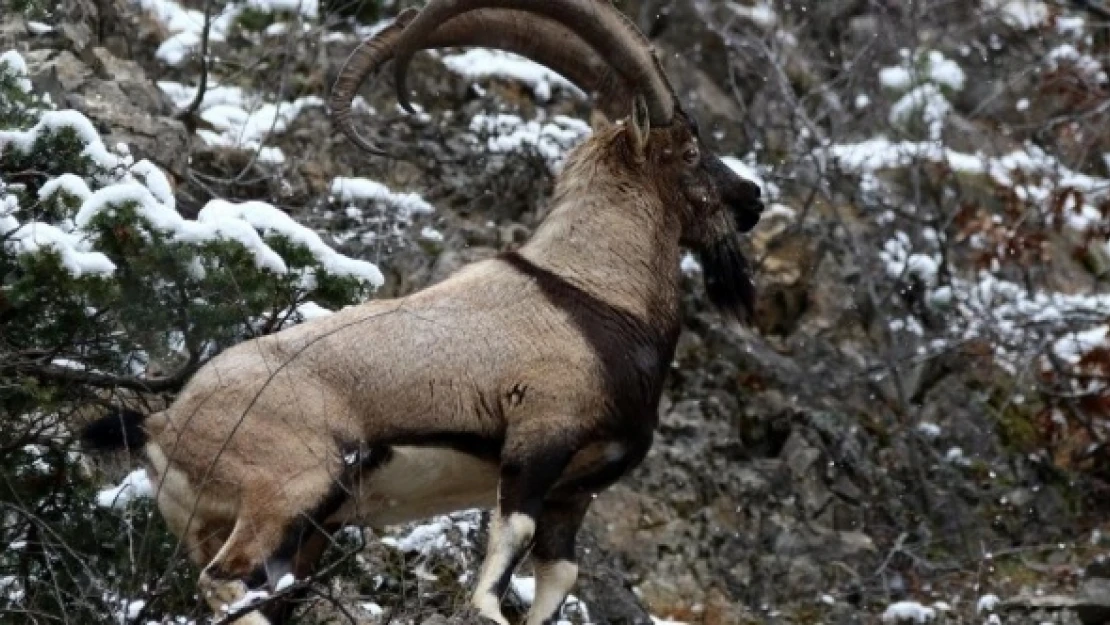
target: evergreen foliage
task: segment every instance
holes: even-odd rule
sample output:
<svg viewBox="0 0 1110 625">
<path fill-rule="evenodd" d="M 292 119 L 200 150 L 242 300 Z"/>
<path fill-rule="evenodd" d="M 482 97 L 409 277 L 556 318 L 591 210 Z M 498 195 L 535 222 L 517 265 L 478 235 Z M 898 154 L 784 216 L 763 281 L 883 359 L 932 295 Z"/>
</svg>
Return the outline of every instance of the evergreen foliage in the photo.
<svg viewBox="0 0 1110 625">
<path fill-rule="evenodd" d="M 256 202 L 239 205 L 214 200 L 196 220 L 185 220 L 175 211 L 172 188 L 166 176 L 148 161 L 135 161 L 124 146 L 108 150 L 89 121 L 75 111 L 58 111 L 33 94 L 21 57 L 9 52 L 0 57 L 0 477 L 0 623 L 31 613 L 66 615 L 70 622 L 105 622 L 105 614 L 139 615 L 147 604 L 126 597 L 155 598 L 149 614 L 192 612 L 196 599 L 188 596 L 195 570 L 178 564 L 182 554 L 146 499 L 119 506 L 97 501 L 94 476 L 71 439 L 75 426 L 112 404 L 127 403 L 143 411 L 153 410 L 184 383 L 196 368 L 221 350 L 244 339 L 276 331 L 305 317 L 364 300 L 382 280 L 373 264 L 342 257 L 272 206 Z"/>
</svg>

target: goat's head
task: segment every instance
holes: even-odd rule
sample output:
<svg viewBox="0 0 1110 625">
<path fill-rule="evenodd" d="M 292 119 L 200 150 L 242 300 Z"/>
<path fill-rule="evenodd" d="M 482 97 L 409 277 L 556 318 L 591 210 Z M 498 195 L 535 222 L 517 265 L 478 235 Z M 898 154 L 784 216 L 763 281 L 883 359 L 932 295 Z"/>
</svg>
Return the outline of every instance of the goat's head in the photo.
<svg viewBox="0 0 1110 625">
<path fill-rule="evenodd" d="M 758 223 L 763 207 L 758 186 L 736 174 L 702 144 L 696 120 L 683 110 L 646 37 L 607 0 L 432 0 L 421 10 L 406 10 L 389 26 L 361 44 L 348 59 L 336 81 L 329 104 L 337 127 L 362 149 L 383 156 L 384 151 L 355 132 L 350 119 L 352 97 L 360 84 L 393 59 L 399 103 L 410 111 L 405 83 L 410 58 L 420 49 L 456 46 L 483 46 L 516 52 L 565 76 L 594 98 L 598 118 L 593 136 L 571 158 L 589 153 L 621 164 L 640 185 L 657 193 L 662 205 L 675 212 L 681 228 L 681 243 L 696 250 L 703 265 L 708 296 L 719 309 L 743 317 L 750 315 L 755 295 L 748 264 L 740 251 L 737 233 L 750 231 Z"/>
</svg>

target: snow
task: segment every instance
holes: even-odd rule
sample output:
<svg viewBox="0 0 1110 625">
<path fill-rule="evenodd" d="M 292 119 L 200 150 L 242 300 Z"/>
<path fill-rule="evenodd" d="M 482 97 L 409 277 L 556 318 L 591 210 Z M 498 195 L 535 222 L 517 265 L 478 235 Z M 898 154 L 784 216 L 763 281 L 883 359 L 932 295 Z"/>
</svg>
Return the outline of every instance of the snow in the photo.
<svg viewBox="0 0 1110 625">
<path fill-rule="evenodd" d="M 84 179 L 70 173 L 66 173 L 59 176 L 48 181 L 39 188 L 38 197 L 40 201 L 44 201 L 56 193 L 61 192 L 79 199 L 83 201 L 89 198 L 92 193 Z"/>
<path fill-rule="evenodd" d="M 332 196 L 344 202 L 378 202 L 386 204 L 399 212 L 401 217 L 406 219 L 418 214 L 429 214 L 435 212 L 435 208 L 416 193 L 402 193 L 394 192 L 382 183 L 364 178 L 350 178 L 338 177 L 332 180 L 331 189 Z"/>
<path fill-rule="evenodd" d="M 929 138 L 935 140 L 940 138 L 946 118 L 951 110 L 951 105 L 935 85 L 927 83 L 916 87 L 901 97 L 891 108 L 889 120 L 895 125 L 908 126 L 915 114 L 919 114 L 922 120 L 927 125 Z"/>
<path fill-rule="evenodd" d="M 1040 26 L 1048 22 L 1050 15 L 1048 7 L 1043 1 L 1037 0 L 985 0 L 983 4 L 987 10 L 998 11 L 1003 21 L 1007 24 L 1021 30 L 1029 30 Z"/>
<path fill-rule="evenodd" d="M 511 580 L 511 590 L 522 603 L 529 605 L 533 603 L 535 598 L 536 582 L 534 577 L 521 577 L 513 576 Z"/>
<path fill-rule="evenodd" d="M 15 218 L 5 215 L 0 221 L 0 236 L 5 236 L 3 246 L 17 254 L 33 254 L 45 251 L 53 252 L 57 254 L 63 267 L 74 277 L 91 276 L 111 276 L 117 268 L 104 254 L 90 250 L 88 241 L 78 234 L 68 233 L 49 223 L 35 221 L 19 225 Z"/>
<path fill-rule="evenodd" d="M 32 84 L 28 77 L 28 70 L 27 65 L 23 57 L 16 50 L 9 50 L 0 55 L 0 72 L 4 75 L 12 77 L 16 79 L 16 85 L 25 93 L 30 93 L 32 89 Z"/>
<path fill-rule="evenodd" d="M 1086 29 L 1086 20 L 1080 16 L 1072 16 L 1058 15 L 1056 18 L 1056 29 L 1059 34 L 1069 36 L 1075 38 L 1081 37 L 1084 33 Z"/>
<path fill-rule="evenodd" d="M 994 612 L 1001 602 L 999 598 L 993 594 L 987 594 L 980 597 L 977 602 L 976 612 Z"/>
<path fill-rule="evenodd" d="M 172 209 L 176 206 L 176 201 L 171 184 L 163 171 L 145 158 L 131 166 L 130 173 L 138 178 L 150 192 L 152 197 L 162 204 Z"/>
<path fill-rule="evenodd" d="M 217 130 L 200 129 L 196 132 L 208 145 L 259 150 L 272 135 L 284 133 L 303 110 L 309 107 L 324 107 L 324 101 L 316 96 L 307 96 L 288 102 L 257 104 L 248 110 L 240 103 L 233 104 L 221 103 L 209 105 L 202 101 L 200 116 Z M 279 151 L 271 150 L 259 156 L 263 162 L 278 163 L 284 162 L 284 155 Z"/>
<path fill-rule="evenodd" d="M 253 9 L 270 13 L 283 12 L 293 13 L 301 15 L 305 17 L 314 17 L 318 16 L 319 6 L 318 0 L 247 0 L 246 5 Z"/>
<path fill-rule="evenodd" d="M 1106 346 L 1108 337 L 1110 333 L 1110 326 L 1103 325 L 1080 331 L 1071 331 L 1057 341 L 1052 348 L 1055 355 L 1065 362 L 1071 364 L 1076 364 L 1086 354 L 1096 348 Z"/>
<path fill-rule="evenodd" d="M 263 32 L 268 36 L 276 37 L 286 34 L 290 28 L 290 24 L 283 22 L 274 22 L 265 28 Z"/>
<path fill-rule="evenodd" d="M 111 607 L 112 616 L 114 617 L 113 621 L 122 625 L 133 622 L 139 615 L 147 604 L 147 601 L 143 599 L 131 599 L 117 595 L 109 592 L 102 595 L 103 601 Z"/>
<path fill-rule="evenodd" d="M 967 466 L 970 462 L 965 455 L 962 449 L 958 447 L 953 447 L 948 449 L 945 455 L 945 460 L 950 463 L 962 466 Z"/>
<path fill-rule="evenodd" d="M 927 53 L 927 76 L 932 82 L 949 88 L 954 91 L 962 90 L 966 81 L 966 74 L 957 62 L 947 58 L 938 51 L 932 50 Z"/>
<path fill-rule="evenodd" d="M 930 422 L 922 422 L 918 424 L 917 429 L 920 433 L 928 438 L 933 439 L 938 438 L 942 432 L 941 428 L 937 424 Z"/>
<path fill-rule="evenodd" d="M 420 237 L 423 239 L 436 242 L 441 242 L 445 239 L 443 233 L 429 226 L 425 226 L 420 233 Z"/>
<path fill-rule="evenodd" d="M 471 118 L 470 129 L 476 135 L 474 139 L 485 138 L 487 148 L 490 152 L 503 153 L 522 151 L 526 149 L 533 149 L 543 157 L 554 172 L 559 168 L 568 150 L 590 134 L 591 130 L 588 124 L 581 120 L 559 115 L 553 116 L 550 121 L 545 121 L 544 117 L 526 121 L 514 114 L 490 114 L 480 113 Z"/>
<path fill-rule="evenodd" d="M 727 6 L 737 15 L 752 22 L 758 26 L 764 28 L 770 28 L 776 25 L 779 19 L 777 14 L 771 4 L 760 0 L 750 7 L 736 2 L 727 2 Z"/>
<path fill-rule="evenodd" d="M 584 603 L 573 594 L 568 594 L 553 622 L 554 625 L 571 625 L 572 621 L 567 618 L 576 613 L 586 623 L 590 623 L 588 610 Z M 515 576 L 511 577 L 510 586 L 511 592 L 524 604 L 530 607 L 535 600 L 536 588 L 536 581 L 534 577 L 528 576 Z"/>
<path fill-rule="evenodd" d="M 0 576 L 0 596 L 6 595 L 7 599 L 12 603 L 17 604 L 22 601 L 25 594 L 17 577 L 13 576 Z"/>
<path fill-rule="evenodd" d="M 252 106 L 258 102 L 257 98 L 251 98 L 241 88 L 234 86 L 225 86 L 217 84 L 209 83 L 201 103 L 201 108 L 210 107 L 222 104 L 241 107 Z M 158 81 L 155 85 L 168 96 L 178 109 L 183 109 L 190 105 L 196 96 L 196 88 L 172 81 Z"/>
<path fill-rule="evenodd" d="M 50 25 L 42 22 L 30 20 L 26 24 L 28 30 L 34 35 L 41 35 L 53 32 L 54 28 Z"/>
<path fill-rule="evenodd" d="M 964 322 L 963 334 L 967 338 L 989 338 L 995 346 L 997 356 L 1007 359 L 1009 349 L 1016 349 L 1026 345 L 1030 338 L 1029 332 L 1035 329 L 1045 332 L 1074 331 L 1072 327 L 1079 320 L 1104 320 L 1110 316 L 1110 294 L 1072 294 L 1039 291 L 1031 293 L 1021 285 L 1000 279 L 985 271 L 979 274 L 977 281 L 967 282 L 958 281 L 953 283 L 957 309 Z M 1089 337 L 1089 335 L 1079 334 L 1074 336 Z"/>
<path fill-rule="evenodd" d="M 169 35 L 161 44 L 154 54 L 157 59 L 170 66 L 178 66 L 197 50 L 201 40 L 204 23 L 204 15 L 201 11 L 185 8 L 173 0 L 131 0 L 163 27 Z M 226 41 L 238 16 L 246 9 L 271 13 L 283 12 L 297 14 L 306 18 L 316 18 L 319 12 L 318 0 L 247 0 L 243 2 L 229 2 L 220 12 L 213 15 L 210 27 L 209 37 L 212 42 L 222 42 Z"/>
<path fill-rule="evenodd" d="M 928 286 L 936 285 L 939 268 L 939 261 L 930 255 L 919 253 L 910 253 L 908 237 L 903 233 L 899 232 L 899 236 L 887 241 L 880 253 L 880 258 L 884 261 L 887 275 L 892 278 L 900 278 L 904 276 L 912 276 L 918 278 Z"/>
<path fill-rule="evenodd" d="M 263 235 L 281 235 L 309 250 L 324 271 L 332 275 L 355 278 L 377 288 L 385 281 L 377 266 L 370 262 L 350 258 L 336 252 L 313 231 L 299 224 L 286 214 L 271 205 L 258 201 L 236 204 L 220 199 L 211 200 L 202 208 L 195 221 L 185 219 L 175 210 L 172 192 L 164 173 L 147 161 L 140 161 L 130 169 L 144 179 L 146 185 L 133 181 L 104 187 L 88 196 L 75 216 L 74 222 L 78 228 L 89 229 L 98 215 L 112 212 L 121 204 L 132 204 L 139 216 L 153 228 L 171 235 L 176 242 L 201 243 L 212 241 L 236 241 L 248 249 L 259 268 L 280 274 L 290 273 L 290 269 L 282 258 L 264 242 Z"/>
<path fill-rule="evenodd" d="M 933 608 L 924 606 L 915 601 L 899 601 L 887 607 L 881 618 L 884 623 L 917 623 L 922 624 L 936 619 L 936 612 Z"/>
<path fill-rule="evenodd" d="M 1062 44 L 1049 51 L 1045 58 L 1047 69 L 1054 71 L 1063 66 L 1072 66 L 1083 75 L 1090 79 L 1100 83 L 1107 82 L 1107 76 L 1100 61 L 1090 55 L 1080 52 L 1073 44 Z"/>
<path fill-rule="evenodd" d="M 265 590 L 257 589 L 255 590 L 249 590 L 242 596 L 229 605 L 226 605 L 225 611 L 228 613 L 237 613 L 251 606 L 262 602 L 270 597 L 270 593 Z"/>
<path fill-rule="evenodd" d="M 295 581 L 296 581 L 295 576 L 291 573 L 287 573 L 280 578 L 275 586 L 275 592 L 280 592 L 294 585 Z"/>
<path fill-rule="evenodd" d="M 879 254 L 888 275 L 892 280 L 914 275 L 928 288 L 926 299 L 930 306 L 950 310 L 946 331 L 950 340 L 958 342 L 983 338 L 992 345 L 998 364 L 1006 369 L 1015 367 L 1023 354 L 1047 343 L 1064 363 L 1075 364 L 1089 351 L 1105 344 L 1110 328 L 1103 322 L 1110 314 L 1110 293 L 1078 294 L 1031 290 L 1022 285 L 1002 279 L 984 269 L 974 276 L 949 276 L 946 284 L 940 284 L 939 252 L 914 251 L 909 237 L 903 232 L 897 232 L 895 237 L 887 240 Z M 899 329 L 908 329 L 916 320 L 896 320 Z M 939 348 L 943 349 L 947 343 L 942 340 Z"/>
<path fill-rule="evenodd" d="M 435 552 L 450 551 L 470 544 L 466 539 L 479 525 L 480 510 L 472 509 L 434 517 L 423 523 L 408 524 L 403 534 L 399 536 L 387 536 L 382 538 L 382 544 L 406 553 L 417 553 L 427 556 Z M 451 543 L 449 533 L 453 531 L 461 532 L 464 540 L 461 545 Z"/>
<path fill-rule="evenodd" d="M 910 88 L 913 83 L 912 76 L 908 68 L 902 67 L 887 67 L 880 70 L 879 75 L 880 84 L 885 87 L 897 91 L 904 91 Z"/>
<path fill-rule="evenodd" d="M 941 52 L 934 50 L 918 50 L 912 53 L 904 48 L 900 53 L 902 60 L 900 65 L 882 68 L 879 73 L 879 81 L 883 87 L 901 93 L 905 92 L 916 86 L 929 83 L 955 91 L 961 91 L 966 84 L 966 74 L 956 61 L 946 58 Z"/>
<path fill-rule="evenodd" d="M 45 112 L 31 129 L 24 131 L 0 131 L 0 148 L 10 147 L 22 152 L 28 152 L 40 138 L 53 135 L 66 128 L 71 129 L 85 146 L 82 154 L 104 169 L 111 169 L 126 163 L 124 159 L 108 151 L 92 123 L 81 113 L 71 110 Z"/>
<path fill-rule="evenodd" d="M 425 554 L 433 550 L 443 550 L 449 545 L 446 532 L 451 522 L 441 517 L 431 523 L 419 525 L 412 530 L 409 534 L 399 539 L 389 537 L 383 538 L 383 544 L 393 547 L 403 552 L 417 552 Z"/>
<path fill-rule="evenodd" d="M 693 276 L 701 274 L 703 270 L 700 263 L 691 252 L 685 252 L 680 262 L 680 269 L 685 276 Z"/>
<path fill-rule="evenodd" d="M 127 603 L 126 611 L 127 619 L 132 620 L 138 617 L 140 613 L 146 604 L 146 600 L 135 600 Z"/>
<path fill-rule="evenodd" d="M 505 51 L 483 48 L 473 48 L 459 54 L 445 55 L 441 61 L 452 71 L 473 80 L 494 77 L 521 82 L 529 86 L 538 101 L 545 102 L 551 99 L 554 88 L 567 91 L 580 98 L 585 98 L 585 94 L 567 79 L 546 67 L 519 55 Z"/>
<path fill-rule="evenodd" d="M 91 195 L 82 205 L 75 217 L 75 224 L 81 228 L 91 227 L 93 219 L 103 213 L 109 213 L 115 210 L 118 205 L 133 204 L 138 215 L 153 227 L 163 231 L 172 231 L 180 229 L 183 219 L 174 209 L 159 202 L 147 187 L 137 182 L 128 182 L 102 188 Z"/>
<path fill-rule="evenodd" d="M 1073 189 L 1085 194 L 1086 203 L 1077 210 L 1066 211 L 1065 217 L 1070 227 L 1082 231 L 1101 220 L 1101 215 L 1095 208 L 1095 202 L 1107 198 L 1110 191 L 1110 180 L 1074 171 L 1061 164 L 1058 159 L 1031 143 L 1009 153 L 993 157 L 983 153 L 970 154 L 956 151 L 946 147 L 938 141 L 893 141 L 881 135 L 855 144 L 835 144 L 821 149 L 820 153 L 844 169 L 862 174 L 881 170 L 905 167 L 917 160 L 944 164 L 958 172 L 974 175 L 987 175 L 997 184 L 1013 188 L 1020 198 L 1046 207 L 1056 190 Z M 1013 181 L 1018 175 L 1024 180 L 1020 186 Z"/>
<path fill-rule="evenodd" d="M 329 316 L 335 313 L 334 312 L 314 302 L 306 302 L 297 306 L 296 313 L 301 319 L 306 321 L 312 319 Z"/>
<path fill-rule="evenodd" d="M 764 219 L 778 218 L 790 222 L 797 220 L 797 210 L 791 207 L 778 203 L 772 203 L 766 210 L 764 214 Z"/>
<path fill-rule="evenodd" d="M 174 35 L 163 42 L 157 49 L 155 53 L 155 58 L 170 66 L 179 66 L 189 56 L 194 48 L 198 47 L 202 38 L 194 32 L 186 31 Z"/>
<path fill-rule="evenodd" d="M 123 509 L 136 499 L 147 498 L 153 496 L 153 488 L 145 469 L 137 469 L 129 474 L 116 486 L 99 491 L 96 497 L 97 505 L 104 508 L 110 508 Z"/>
<path fill-rule="evenodd" d="M 285 213 L 264 202 L 252 201 L 237 204 L 217 199 L 209 201 L 197 216 L 197 223 L 209 225 L 220 231 L 231 232 L 228 228 L 238 219 L 266 235 L 280 235 L 308 249 L 325 271 L 332 275 L 355 278 L 368 283 L 376 288 L 384 284 L 384 278 L 377 266 L 367 261 L 353 259 L 340 254 L 324 243 L 316 232 L 298 223 Z M 284 261 L 270 250 L 277 262 L 284 266 Z M 260 254 L 270 249 L 262 244 L 265 249 L 255 250 Z M 247 246 L 254 248 L 256 244 Z"/>
<path fill-rule="evenodd" d="M 376 603 L 370 602 L 364 602 L 359 604 L 360 608 L 372 616 L 377 616 L 384 614 L 385 610 L 381 606 Z"/>
</svg>

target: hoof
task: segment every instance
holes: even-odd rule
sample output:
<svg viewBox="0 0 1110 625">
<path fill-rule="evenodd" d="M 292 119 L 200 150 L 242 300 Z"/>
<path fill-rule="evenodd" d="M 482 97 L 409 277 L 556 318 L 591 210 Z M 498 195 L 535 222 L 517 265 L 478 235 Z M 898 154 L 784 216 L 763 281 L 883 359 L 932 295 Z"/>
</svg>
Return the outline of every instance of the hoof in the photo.
<svg viewBox="0 0 1110 625">
<path fill-rule="evenodd" d="M 481 598 L 476 598 L 472 601 L 472 605 L 467 608 L 463 617 L 468 619 L 469 623 L 479 623 L 486 625 L 493 623 L 497 625 L 510 625 L 508 621 L 501 612 L 500 607 L 500 603 L 493 595 L 487 595 Z"/>
</svg>

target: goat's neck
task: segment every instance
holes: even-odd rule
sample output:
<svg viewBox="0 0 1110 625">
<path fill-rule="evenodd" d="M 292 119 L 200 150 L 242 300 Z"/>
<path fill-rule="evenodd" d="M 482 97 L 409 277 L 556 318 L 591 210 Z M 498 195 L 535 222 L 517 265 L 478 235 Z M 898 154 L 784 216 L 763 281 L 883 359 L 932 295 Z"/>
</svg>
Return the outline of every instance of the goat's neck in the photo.
<svg viewBox="0 0 1110 625">
<path fill-rule="evenodd" d="M 651 206 L 650 200 L 597 192 L 596 188 L 589 194 L 566 193 L 556 197 L 557 204 L 526 245 L 519 250 L 521 255 L 595 297 L 646 320 L 663 315 L 677 321 L 679 292 L 678 271 L 680 256 L 678 224 L 669 224 L 662 206 Z"/>
</svg>

